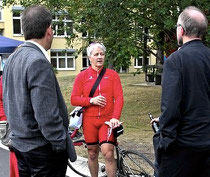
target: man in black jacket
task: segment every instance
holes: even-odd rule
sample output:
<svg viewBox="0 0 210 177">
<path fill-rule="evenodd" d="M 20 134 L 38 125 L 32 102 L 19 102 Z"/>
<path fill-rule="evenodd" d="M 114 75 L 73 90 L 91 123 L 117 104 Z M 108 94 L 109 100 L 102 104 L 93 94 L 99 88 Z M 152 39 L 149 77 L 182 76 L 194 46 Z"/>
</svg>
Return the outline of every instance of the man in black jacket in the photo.
<svg viewBox="0 0 210 177">
<path fill-rule="evenodd" d="M 182 45 L 180 49 L 172 54 L 166 61 L 164 65 L 162 89 L 162 96 L 161 109 L 162 113 L 159 119 L 160 127 L 159 136 L 155 135 L 154 140 L 158 154 L 159 170 L 159 177 L 210 177 L 210 49 L 205 46 L 201 41 L 202 38 L 208 27 L 208 21 L 204 14 L 197 8 L 190 6 L 185 9 L 180 15 L 176 27 L 178 44 Z"/>
</svg>

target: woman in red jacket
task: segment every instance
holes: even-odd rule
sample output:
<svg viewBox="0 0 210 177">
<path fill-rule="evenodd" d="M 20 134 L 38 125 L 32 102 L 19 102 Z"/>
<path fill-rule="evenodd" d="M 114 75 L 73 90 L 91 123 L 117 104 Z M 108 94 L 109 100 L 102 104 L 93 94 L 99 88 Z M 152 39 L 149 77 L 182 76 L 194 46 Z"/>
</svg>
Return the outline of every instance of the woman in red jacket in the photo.
<svg viewBox="0 0 210 177">
<path fill-rule="evenodd" d="M 124 102 L 123 97 L 123 93 L 121 84 L 120 79 L 117 73 L 113 70 L 107 69 L 103 77 L 92 98 L 89 97 L 90 90 L 91 90 L 98 76 L 102 69 L 104 64 L 105 56 L 106 49 L 104 45 L 100 43 L 93 43 L 88 46 L 87 50 L 87 54 L 92 65 L 87 69 L 78 74 L 75 80 L 71 96 L 71 102 L 73 106 L 80 106 L 85 107 L 83 115 L 83 131 L 88 150 L 88 163 L 92 177 L 98 177 L 98 164 L 99 144 L 101 147 L 101 151 L 105 159 L 106 170 L 108 177 L 116 177 L 116 163 L 114 157 L 114 146 L 116 142 L 116 138 L 114 136 L 112 132 L 110 135 L 110 127 L 114 128 L 120 125 L 119 121 Z M 109 120 L 109 126 L 104 123 Z"/>
</svg>

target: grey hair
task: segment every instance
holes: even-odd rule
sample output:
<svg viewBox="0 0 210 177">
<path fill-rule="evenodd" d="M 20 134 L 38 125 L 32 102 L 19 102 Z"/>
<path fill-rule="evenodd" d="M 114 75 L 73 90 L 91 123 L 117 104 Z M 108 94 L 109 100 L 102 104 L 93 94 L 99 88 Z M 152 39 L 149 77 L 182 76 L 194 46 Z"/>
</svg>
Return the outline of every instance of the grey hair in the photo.
<svg viewBox="0 0 210 177">
<path fill-rule="evenodd" d="M 202 38 L 206 31 L 208 27 L 208 21 L 204 13 L 199 9 L 193 6 L 188 6 L 190 7 L 185 8 L 181 14 L 179 16 L 179 22 L 183 28 L 185 32 L 185 35 L 189 37 L 195 37 Z M 203 18 L 196 18 L 192 15 L 191 14 L 192 11 L 196 11 L 201 13 L 202 17 Z"/>
<path fill-rule="evenodd" d="M 87 56 L 90 57 L 92 53 L 93 50 L 98 47 L 101 48 L 104 53 L 106 53 L 106 47 L 101 43 L 95 42 L 97 43 L 91 43 L 87 48 Z"/>
</svg>

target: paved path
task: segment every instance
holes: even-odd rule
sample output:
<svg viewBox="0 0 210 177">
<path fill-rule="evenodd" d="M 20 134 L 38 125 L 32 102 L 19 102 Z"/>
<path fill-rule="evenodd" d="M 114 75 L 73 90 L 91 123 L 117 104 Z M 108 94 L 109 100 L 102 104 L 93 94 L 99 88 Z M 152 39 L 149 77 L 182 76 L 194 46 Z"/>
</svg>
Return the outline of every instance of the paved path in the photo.
<svg viewBox="0 0 210 177">
<path fill-rule="evenodd" d="M 1 148 L 0 146 L 0 177 L 9 177 L 9 151 Z"/>
<path fill-rule="evenodd" d="M 0 177 L 9 177 L 9 152 L 8 148 L 0 143 Z M 67 170 L 66 177 L 82 177 L 76 174 L 68 167 Z"/>
</svg>

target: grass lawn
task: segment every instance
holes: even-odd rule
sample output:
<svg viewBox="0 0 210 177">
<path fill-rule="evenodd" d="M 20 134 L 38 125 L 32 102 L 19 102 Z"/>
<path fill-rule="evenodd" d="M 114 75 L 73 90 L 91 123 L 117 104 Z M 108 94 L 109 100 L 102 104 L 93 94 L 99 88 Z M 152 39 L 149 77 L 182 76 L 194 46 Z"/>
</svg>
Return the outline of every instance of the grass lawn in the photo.
<svg viewBox="0 0 210 177">
<path fill-rule="evenodd" d="M 148 115 L 151 112 L 155 118 L 160 115 L 160 108 L 161 86 L 146 86 L 134 85 L 136 84 L 145 83 L 145 78 L 144 74 L 133 76 L 133 74 L 120 74 L 120 76 L 123 88 L 124 98 L 124 107 L 122 112 L 121 119 L 124 123 L 123 123 L 125 131 L 123 136 L 120 136 L 118 140 L 121 144 L 127 148 L 131 149 L 135 149 L 145 152 L 143 153 L 153 154 L 152 141 L 153 132 L 149 122 L 150 122 Z M 74 109 L 70 104 L 70 95 L 75 77 L 76 76 L 70 76 L 58 78 L 59 83 L 65 100 L 69 111 L 69 112 Z"/>
</svg>

